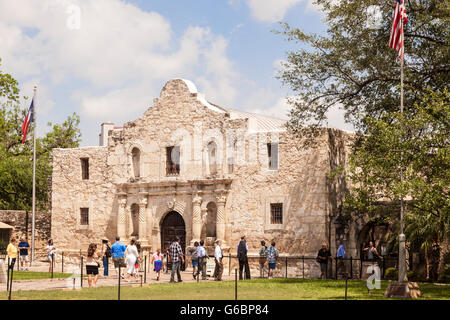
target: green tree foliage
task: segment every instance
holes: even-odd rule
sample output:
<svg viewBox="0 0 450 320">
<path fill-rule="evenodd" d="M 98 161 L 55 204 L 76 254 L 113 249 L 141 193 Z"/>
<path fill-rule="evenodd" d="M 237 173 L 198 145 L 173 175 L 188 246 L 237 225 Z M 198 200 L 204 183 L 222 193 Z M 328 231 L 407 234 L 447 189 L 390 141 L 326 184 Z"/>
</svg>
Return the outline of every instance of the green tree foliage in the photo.
<svg viewBox="0 0 450 320">
<path fill-rule="evenodd" d="M 22 135 L 21 129 L 27 110 L 20 108 L 20 92 L 18 88 L 18 83 L 11 75 L 3 73 L 0 69 L 0 209 L 23 210 L 31 210 L 32 201 L 33 144 L 32 137 L 33 128 L 30 124 L 27 141 L 23 144 L 21 143 Z M 55 124 L 49 123 L 50 130 L 44 137 L 36 139 L 36 197 L 38 209 L 47 209 L 48 200 L 49 178 L 52 172 L 51 163 L 51 149 L 56 148 L 65 148 L 76 147 L 80 144 L 79 116 L 75 113 L 61 124 Z M 29 101 L 26 96 L 21 98 L 25 101 Z"/>
<path fill-rule="evenodd" d="M 347 195 L 345 204 L 349 211 L 373 212 L 378 209 L 376 203 L 380 198 L 396 204 L 402 196 L 406 201 L 405 231 L 408 239 L 415 247 L 430 248 L 433 243 L 441 243 L 449 238 L 450 216 L 450 199 L 449 195 L 450 175 L 450 94 L 446 89 L 441 92 L 430 92 L 424 96 L 421 103 L 415 104 L 406 113 L 394 112 L 386 112 L 377 119 L 369 117 L 365 118 L 366 134 L 360 136 L 355 145 L 356 151 L 350 157 L 350 168 L 349 176 L 352 186 Z M 403 182 L 399 178 L 401 170 L 404 176 Z"/>
<path fill-rule="evenodd" d="M 377 0 L 358 1 L 354 0 L 321 0 L 316 2 L 322 6 L 325 17 L 324 21 L 328 26 L 326 35 L 308 34 L 285 23 L 281 32 L 287 40 L 303 44 L 302 48 L 289 52 L 279 76 L 283 84 L 293 89 L 294 97 L 289 100 L 292 106 L 289 124 L 290 130 L 312 136 L 326 122 L 328 110 L 334 106 L 340 106 L 345 112 L 345 118 L 361 131 L 366 129 L 366 117 L 377 118 L 388 112 L 396 112 L 399 108 L 400 63 L 396 62 L 397 52 L 388 46 L 395 1 Z M 448 1 L 434 0 L 406 0 L 408 22 L 405 28 L 405 86 L 411 90 L 405 91 L 405 110 L 412 109 L 414 104 L 419 102 L 428 89 L 438 92 L 449 86 L 450 59 L 449 36 L 450 13 Z M 372 5 L 377 5 L 381 12 L 380 28 L 370 29 L 367 24 L 368 19 L 367 8 Z"/>
</svg>

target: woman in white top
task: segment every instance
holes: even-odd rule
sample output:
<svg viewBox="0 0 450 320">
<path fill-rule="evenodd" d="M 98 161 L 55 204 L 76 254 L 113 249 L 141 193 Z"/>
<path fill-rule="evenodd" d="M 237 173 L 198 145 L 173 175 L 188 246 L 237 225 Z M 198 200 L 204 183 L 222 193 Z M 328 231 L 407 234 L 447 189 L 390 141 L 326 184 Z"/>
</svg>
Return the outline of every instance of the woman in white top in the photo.
<svg viewBox="0 0 450 320">
<path fill-rule="evenodd" d="M 128 245 L 126 250 L 125 252 L 127 264 L 128 264 L 127 278 L 128 280 L 132 274 L 136 279 L 137 277 L 137 269 L 136 271 L 135 266 L 138 256 L 139 258 L 139 254 L 136 245 L 136 240 L 132 238 L 130 245 Z"/>
<path fill-rule="evenodd" d="M 46 248 L 47 252 L 47 258 L 49 262 L 49 274 L 52 270 L 52 269 L 54 261 L 56 248 L 55 247 L 53 244 L 53 240 L 51 239 L 49 239 L 48 242 L 48 244 Z"/>
</svg>

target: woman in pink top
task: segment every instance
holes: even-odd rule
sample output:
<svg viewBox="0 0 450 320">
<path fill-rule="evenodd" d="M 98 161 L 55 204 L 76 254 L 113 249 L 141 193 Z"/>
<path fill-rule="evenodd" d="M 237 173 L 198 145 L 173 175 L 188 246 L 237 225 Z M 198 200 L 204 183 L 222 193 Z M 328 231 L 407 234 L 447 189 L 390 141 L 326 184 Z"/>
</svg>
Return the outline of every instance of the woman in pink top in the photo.
<svg viewBox="0 0 450 320">
<path fill-rule="evenodd" d="M 155 280 L 159 281 L 161 268 L 162 264 L 163 257 L 160 251 L 160 249 L 157 249 L 157 252 L 153 254 L 152 258 L 152 262 L 154 262 L 154 271 L 155 271 L 157 275 L 157 279 Z"/>
</svg>

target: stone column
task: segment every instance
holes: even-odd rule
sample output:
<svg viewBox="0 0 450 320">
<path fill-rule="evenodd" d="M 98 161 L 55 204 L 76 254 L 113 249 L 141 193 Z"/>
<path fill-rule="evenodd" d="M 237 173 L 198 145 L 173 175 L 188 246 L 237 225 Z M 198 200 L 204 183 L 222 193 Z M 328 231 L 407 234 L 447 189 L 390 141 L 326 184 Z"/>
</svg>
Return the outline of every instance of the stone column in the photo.
<svg viewBox="0 0 450 320">
<path fill-rule="evenodd" d="M 146 230 L 146 214 L 147 198 L 148 197 L 144 196 L 139 200 L 139 217 L 138 215 L 139 221 L 139 241 L 140 239 L 142 244 L 142 240 L 146 240 L 147 239 Z"/>
<path fill-rule="evenodd" d="M 125 209 L 127 201 L 127 199 L 122 197 L 123 198 L 120 198 L 118 202 L 119 204 L 118 214 L 117 225 L 117 234 L 123 241 L 126 237 L 126 220 Z"/>
<path fill-rule="evenodd" d="M 222 195 L 217 197 L 217 210 L 216 231 L 216 238 L 222 241 L 222 244 L 226 243 L 224 239 L 225 235 L 225 210 L 226 196 Z"/>
<path fill-rule="evenodd" d="M 200 241 L 201 235 L 202 222 L 201 209 L 201 204 L 202 198 L 197 195 L 192 199 L 193 205 L 193 211 L 192 238 L 192 244 L 196 241 Z"/>
</svg>

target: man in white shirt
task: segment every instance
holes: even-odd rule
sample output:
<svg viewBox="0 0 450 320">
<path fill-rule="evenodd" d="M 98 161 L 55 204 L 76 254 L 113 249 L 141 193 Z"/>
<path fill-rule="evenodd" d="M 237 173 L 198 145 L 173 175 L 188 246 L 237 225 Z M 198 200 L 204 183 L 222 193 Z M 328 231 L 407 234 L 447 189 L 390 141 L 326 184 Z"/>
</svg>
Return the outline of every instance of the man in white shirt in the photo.
<svg viewBox="0 0 450 320">
<path fill-rule="evenodd" d="M 217 239 L 216 244 L 214 256 L 215 258 L 215 266 L 214 277 L 216 281 L 222 281 L 223 265 L 222 261 L 223 253 L 222 249 L 221 248 L 221 241 Z"/>
</svg>

